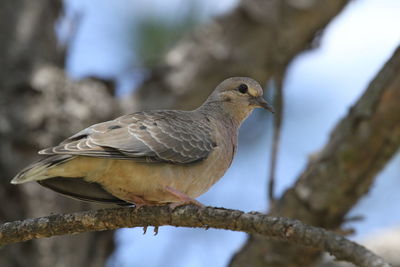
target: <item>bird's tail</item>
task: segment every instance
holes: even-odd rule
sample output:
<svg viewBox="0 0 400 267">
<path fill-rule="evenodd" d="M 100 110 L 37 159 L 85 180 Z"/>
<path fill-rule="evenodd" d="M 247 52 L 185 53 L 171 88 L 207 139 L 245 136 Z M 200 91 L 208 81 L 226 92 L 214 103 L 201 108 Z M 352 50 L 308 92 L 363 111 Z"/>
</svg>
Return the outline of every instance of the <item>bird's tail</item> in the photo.
<svg viewBox="0 0 400 267">
<path fill-rule="evenodd" d="M 11 181 L 12 184 L 19 184 L 31 181 L 38 181 L 49 178 L 46 174 L 47 170 L 58 165 L 75 158 L 75 156 L 67 155 L 53 155 L 44 158 L 30 165 L 23 170 L 14 177 Z"/>
</svg>

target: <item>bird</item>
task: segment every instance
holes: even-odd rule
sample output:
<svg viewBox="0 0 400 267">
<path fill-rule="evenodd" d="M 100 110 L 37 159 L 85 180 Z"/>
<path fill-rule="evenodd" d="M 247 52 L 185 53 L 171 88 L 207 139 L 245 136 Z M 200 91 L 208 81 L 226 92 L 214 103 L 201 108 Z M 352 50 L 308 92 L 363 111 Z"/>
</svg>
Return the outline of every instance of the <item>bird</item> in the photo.
<svg viewBox="0 0 400 267">
<path fill-rule="evenodd" d="M 257 81 L 247 77 L 231 77 L 221 82 L 202 105 L 192 111 L 174 110 L 153 110 L 137 112 L 122 116 L 112 120 L 95 124 L 73 135 L 57 145 L 38 152 L 44 157 L 25 168 L 11 180 L 12 185 L 35 181 L 41 185 L 64 195 L 80 200 L 122 205 L 134 205 L 138 207 L 148 205 L 170 205 L 174 207 L 187 204 L 203 205 L 195 199 L 204 193 L 222 177 L 231 164 L 235 154 L 238 141 L 238 131 L 242 123 L 255 108 L 263 108 L 274 113 L 273 107 L 263 97 L 263 89 Z"/>
</svg>

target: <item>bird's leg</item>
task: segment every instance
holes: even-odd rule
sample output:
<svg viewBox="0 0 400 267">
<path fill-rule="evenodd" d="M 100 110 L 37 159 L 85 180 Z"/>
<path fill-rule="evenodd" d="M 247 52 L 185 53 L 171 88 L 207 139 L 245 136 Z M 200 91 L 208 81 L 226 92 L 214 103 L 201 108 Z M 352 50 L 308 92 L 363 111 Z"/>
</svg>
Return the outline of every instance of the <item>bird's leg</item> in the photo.
<svg viewBox="0 0 400 267">
<path fill-rule="evenodd" d="M 203 204 L 183 193 L 175 189 L 168 186 L 167 185 L 164 189 L 166 190 L 166 192 L 170 193 L 178 198 L 180 201 L 169 204 L 169 206 L 172 210 L 179 206 L 185 205 L 188 204 L 192 204 L 198 207 L 203 208 L 204 206 Z"/>
<path fill-rule="evenodd" d="M 127 199 L 124 199 L 124 200 L 134 204 L 136 210 L 144 206 L 152 206 L 156 205 L 155 203 L 147 201 L 142 197 L 136 195 L 130 194 L 128 194 Z M 144 226 L 143 229 L 143 235 L 145 235 L 147 231 L 148 226 Z M 158 231 L 158 226 L 155 226 L 154 231 L 154 235 L 157 235 Z"/>
<path fill-rule="evenodd" d="M 152 202 L 146 200 L 142 197 L 136 195 L 130 194 L 128 194 L 126 199 L 123 199 L 126 201 L 134 204 L 136 208 L 137 209 L 143 206 L 152 206 L 156 205 Z"/>
</svg>

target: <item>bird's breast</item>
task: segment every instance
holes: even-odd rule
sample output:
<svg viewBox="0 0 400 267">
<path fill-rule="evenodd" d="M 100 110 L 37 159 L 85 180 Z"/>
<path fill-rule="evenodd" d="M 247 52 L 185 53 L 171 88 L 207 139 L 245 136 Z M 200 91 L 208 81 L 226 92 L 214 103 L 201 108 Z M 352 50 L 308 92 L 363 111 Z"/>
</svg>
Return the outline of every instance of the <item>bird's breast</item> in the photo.
<svg viewBox="0 0 400 267">
<path fill-rule="evenodd" d="M 226 144 L 219 144 L 210 154 L 206 159 L 195 163 L 187 164 L 159 163 L 144 163 L 127 160 L 115 160 L 84 157 L 80 157 L 80 166 L 84 165 L 92 167 L 86 170 L 85 180 L 99 183 L 108 191 L 112 194 L 122 199 L 127 199 L 126 195 L 133 195 L 142 197 L 147 200 L 158 202 L 170 202 L 177 201 L 176 197 L 168 193 L 163 189 L 167 186 L 173 188 L 193 198 L 195 198 L 204 193 L 217 181 L 222 177 L 230 165 L 233 155 L 233 148 L 226 148 Z"/>
</svg>

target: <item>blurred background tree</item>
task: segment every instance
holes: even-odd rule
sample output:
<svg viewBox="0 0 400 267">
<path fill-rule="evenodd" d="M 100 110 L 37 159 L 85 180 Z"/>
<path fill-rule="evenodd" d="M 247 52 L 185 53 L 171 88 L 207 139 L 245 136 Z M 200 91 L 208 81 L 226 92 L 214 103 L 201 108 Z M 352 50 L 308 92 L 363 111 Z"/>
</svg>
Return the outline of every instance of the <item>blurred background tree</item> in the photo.
<svg viewBox="0 0 400 267">
<path fill-rule="evenodd" d="M 6 0 L 1 2 L 0 53 L 3 62 L 0 72 L 0 191 L 0 221 L 6 221 L 99 207 L 61 197 L 35 184 L 18 187 L 7 184 L 13 175 L 36 158 L 36 151 L 53 144 L 89 125 L 130 111 L 148 108 L 193 108 L 200 104 L 219 81 L 230 76 L 250 76 L 265 84 L 273 80 L 280 81 L 285 76 L 285 117 L 277 177 L 277 196 L 281 196 L 284 190 L 291 186 L 307 161 L 307 157 L 326 143 L 328 134 L 337 121 L 364 90 L 400 41 L 400 35 L 394 26 L 399 24 L 395 9 L 400 7 L 396 1 L 358 0 L 344 8 L 348 1 L 233 1 L 136 1 L 130 0 L 108 1 L 50 1 Z M 141 229 L 119 230 L 116 235 L 117 245 L 115 250 L 112 233 L 92 233 L 76 236 L 58 237 L 8 246 L 0 250 L 0 266 L 101 266 L 108 260 L 108 266 L 225 266 L 246 239 L 244 234 L 213 230 L 178 229 L 163 227 L 157 237 L 142 235 Z M 268 114 L 256 112 L 243 128 L 238 155 L 226 177 L 200 199 L 205 204 L 247 210 L 267 211 L 266 182 L 273 125 Z M 365 221 L 350 225 L 357 230 L 356 238 L 365 238 L 378 229 L 399 225 L 400 215 L 393 213 L 400 200 L 393 188 L 398 188 L 399 159 L 398 155 L 380 176 L 369 197 L 363 200 L 351 213 L 366 216 Z M 265 244 L 250 238 L 242 253 L 231 261 L 232 266 L 270 265 L 275 267 L 284 260 L 294 260 L 283 264 L 303 266 L 293 258 L 300 258 L 295 250 L 287 250 L 284 255 L 264 253 Z M 313 53 L 299 53 L 320 46 L 321 37 L 324 45 Z M 326 25 L 340 14 L 322 36 Z M 361 13 L 374 23 L 366 25 Z M 344 28 L 346 34 L 337 33 Z"/>
<path fill-rule="evenodd" d="M 137 47 L 136 52 L 139 61 L 143 67 L 147 69 L 155 67 L 159 65 L 163 57 L 172 46 L 181 38 L 195 28 L 200 22 L 199 15 L 196 10 L 200 4 L 194 1 L 189 1 L 188 10 L 181 10 L 179 15 L 175 18 L 161 18 L 156 16 L 150 17 L 144 17 L 137 22 L 137 25 L 133 25 L 138 28 L 138 37 L 133 40 Z"/>
</svg>

